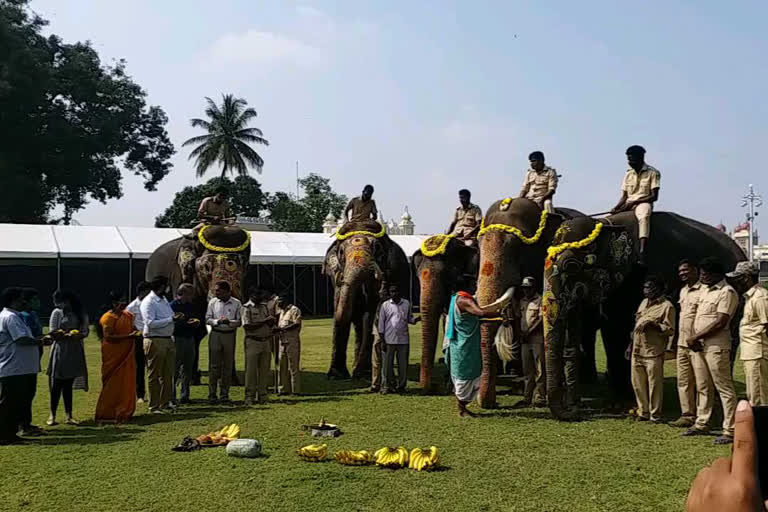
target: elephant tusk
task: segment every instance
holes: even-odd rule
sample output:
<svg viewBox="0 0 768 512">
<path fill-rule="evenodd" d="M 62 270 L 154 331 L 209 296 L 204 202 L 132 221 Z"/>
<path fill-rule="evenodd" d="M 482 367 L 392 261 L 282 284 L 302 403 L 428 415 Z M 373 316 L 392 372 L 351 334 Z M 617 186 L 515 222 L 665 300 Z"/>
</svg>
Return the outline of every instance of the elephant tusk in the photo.
<svg viewBox="0 0 768 512">
<path fill-rule="evenodd" d="M 482 310 L 487 311 L 493 311 L 502 309 L 505 306 L 511 301 L 514 295 L 515 287 L 511 287 L 506 290 L 504 294 L 495 301 L 487 305 L 480 306 Z"/>
</svg>

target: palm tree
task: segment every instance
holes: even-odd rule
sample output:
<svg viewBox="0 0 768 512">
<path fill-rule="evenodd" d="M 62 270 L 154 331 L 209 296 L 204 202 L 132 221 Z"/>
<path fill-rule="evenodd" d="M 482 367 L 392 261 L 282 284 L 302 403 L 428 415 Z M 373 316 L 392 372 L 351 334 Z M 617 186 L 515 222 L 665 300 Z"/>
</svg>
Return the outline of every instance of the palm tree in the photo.
<svg viewBox="0 0 768 512">
<path fill-rule="evenodd" d="M 260 155 L 251 147 L 250 143 L 269 145 L 268 141 L 263 137 L 263 133 L 257 128 L 247 126 L 249 122 L 257 116 L 257 112 L 252 108 L 247 108 L 247 102 L 241 98 L 236 98 L 231 94 L 226 94 L 220 107 L 210 98 L 206 96 L 207 106 L 205 113 L 208 119 L 191 119 L 191 126 L 205 129 L 208 133 L 204 135 L 193 137 L 184 142 L 182 146 L 197 145 L 188 157 L 196 159 L 196 177 L 203 177 L 210 167 L 217 163 L 222 166 L 221 178 L 225 177 L 228 172 L 244 176 L 248 174 L 248 168 L 253 167 L 260 174 L 264 163 Z"/>
</svg>

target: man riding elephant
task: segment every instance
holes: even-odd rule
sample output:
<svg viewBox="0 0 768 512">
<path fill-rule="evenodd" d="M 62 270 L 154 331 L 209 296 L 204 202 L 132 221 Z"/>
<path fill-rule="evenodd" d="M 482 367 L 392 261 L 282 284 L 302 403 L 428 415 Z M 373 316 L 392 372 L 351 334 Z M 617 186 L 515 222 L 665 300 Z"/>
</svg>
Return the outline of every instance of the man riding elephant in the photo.
<svg viewBox="0 0 768 512">
<path fill-rule="evenodd" d="M 633 315 L 642 299 L 642 284 L 647 272 L 661 276 L 667 283 L 674 280 L 678 262 L 686 258 L 699 260 L 706 256 L 716 256 L 729 270 L 745 257 L 743 252 L 730 237 L 713 227 L 673 213 L 659 212 L 653 214 L 655 243 L 649 247 L 646 257 L 647 264 L 638 265 L 639 255 L 638 245 L 639 221 L 633 212 L 624 212 L 598 220 L 587 217 L 574 218 L 563 223 L 558 230 L 547 253 L 544 274 L 545 289 L 542 298 L 542 313 L 544 322 L 548 403 L 556 418 L 568 419 L 575 416 L 579 402 L 577 385 L 580 368 L 580 347 L 587 348 L 594 338 L 595 321 L 600 329 L 606 355 L 608 381 L 616 399 L 629 399 L 631 395 L 628 363 L 624 356 L 634 325 Z"/>
</svg>

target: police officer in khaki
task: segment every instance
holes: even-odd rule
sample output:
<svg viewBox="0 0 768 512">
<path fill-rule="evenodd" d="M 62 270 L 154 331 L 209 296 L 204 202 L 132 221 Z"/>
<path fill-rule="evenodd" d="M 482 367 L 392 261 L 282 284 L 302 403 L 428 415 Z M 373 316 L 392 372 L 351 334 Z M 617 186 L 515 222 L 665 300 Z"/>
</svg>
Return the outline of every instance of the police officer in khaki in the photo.
<svg viewBox="0 0 768 512">
<path fill-rule="evenodd" d="M 740 358 L 743 362 L 748 399 L 752 406 L 768 406 L 768 291 L 759 282 L 759 264 L 755 262 L 739 262 L 735 270 L 727 275 L 738 291 L 742 293 L 745 298 L 744 313 L 740 323 L 739 333 L 740 341 Z"/>
<path fill-rule="evenodd" d="M 524 278 L 521 285 L 524 295 L 520 302 L 520 330 L 522 341 L 521 348 L 522 364 L 525 386 L 522 400 L 515 404 L 514 408 L 520 408 L 532 406 L 541 407 L 546 407 L 546 376 L 544 364 L 544 340 L 542 320 L 540 313 L 541 307 L 541 297 L 537 292 L 534 278 L 529 276 Z"/>
<path fill-rule="evenodd" d="M 279 342 L 279 379 L 280 383 L 279 394 L 288 395 L 301 392 L 300 385 L 300 348 L 301 312 L 299 308 L 287 302 L 285 298 L 279 297 L 276 304 L 279 315 L 276 332 Z"/>
<path fill-rule="evenodd" d="M 537 203 L 540 207 L 550 213 L 554 213 L 554 209 L 552 199 L 556 191 L 558 183 L 558 175 L 555 169 L 545 165 L 545 158 L 543 152 L 539 151 L 535 151 L 529 154 L 530 169 L 527 171 L 519 197 L 522 197 L 530 199 Z"/>
<path fill-rule="evenodd" d="M 686 344 L 693 353 L 693 365 L 698 393 L 697 417 L 694 426 L 683 432 L 684 436 L 707 434 L 714 403 L 714 391 L 717 390 L 723 406 L 723 434 L 715 439 L 715 444 L 728 444 L 733 442 L 734 426 L 734 418 L 737 401 L 730 365 L 731 342 L 729 324 L 738 306 L 738 296 L 733 287 L 726 283 L 724 266 L 719 260 L 709 257 L 700 262 L 700 280 L 702 285 L 692 333 L 687 339 Z"/>
<path fill-rule="evenodd" d="M 675 307 L 664 297 L 665 283 L 658 276 L 652 276 L 645 280 L 643 288 L 644 299 L 636 312 L 631 351 L 631 381 L 635 393 L 637 405 L 635 416 L 638 421 L 662 422 L 663 387 L 664 371 L 664 355 L 669 340 L 675 331 Z"/>
<path fill-rule="evenodd" d="M 471 203 L 471 193 L 468 189 L 463 189 L 458 192 L 460 202 L 460 206 L 456 208 L 453 219 L 450 226 L 447 231 L 447 234 L 451 234 L 469 246 L 477 246 L 477 235 L 480 229 L 482 218 L 482 210 L 476 205 Z"/>
<path fill-rule="evenodd" d="M 611 212 L 616 213 L 633 210 L 638 222 L 638 237 L 640 241 L 640 257 L 642 263 L 645 258 L 647 241 L 650 234 L 651 215 L 653 210 L 653 203 L 658 201 L 661 177 L 659 171 L 645 162 L 644 157 L 646 151 L 642 146 L 634 145 L 625 150 L 629 165 L 621 185 L 622 196 Z"/>
<path fill-rule="evenodd" d="M 245 405 L 253 405 L 254 401 L 262 404 L 266 402 L 268 394 L 267 390 L 270 376 L 270 370 L 271 344 L 273 336 L 272 327 L 275 323 L 275 318 L 269 311 L 266 301 L 266 293 L 254 288 L 249 291 L 249 301 L 244 305 L 242 317 L 245 331 L 244 349 L 245 355 Z"/>
<path fill-rule="evenodd" d="M 693 358 L 694 354 L 687 345 L 687 340 L 692 334 L 700 293 L 703 287 L 699 281 L 699 270 L 696 264 L 688 260 L 682 260 L 678 267 L 678 274 L 683 286 L 680 292 L 679 301 L 680 312 L 678 329 L 676 362 L 677 372 L 677 384 L 681 413 L 681 417 L 669 425 L 676 427 L 689 428 L 694 425 L 696 417 L 696 387 L 693 366 Z"/>
</svg>

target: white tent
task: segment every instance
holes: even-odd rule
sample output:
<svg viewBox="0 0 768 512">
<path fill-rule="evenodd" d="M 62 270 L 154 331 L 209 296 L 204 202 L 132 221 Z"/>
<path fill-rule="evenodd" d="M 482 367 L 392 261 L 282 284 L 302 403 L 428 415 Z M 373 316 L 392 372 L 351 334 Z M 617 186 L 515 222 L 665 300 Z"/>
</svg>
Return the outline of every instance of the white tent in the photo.
<svg viewBox="0 0 768 512">
<path fill-rule="evenodd" d="M 0 259 L 49 259 L 53 258 L 70 259 L 148 259 L 154 249 L 166 242 L 180 236 L 188 230 L 161 228 L 91 226 L 68 226 L 0 224 Z M 251 264 L 322 264 L 327 249 L 333 240 L 329 235 L 320 233 L 296 233 L 253 231 L 251 235 Z M 401 246 L 409 258 L 427 236 L 419 235 L 396 235 L 391 238 Z"/>
</svg>

